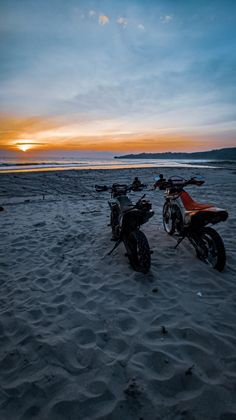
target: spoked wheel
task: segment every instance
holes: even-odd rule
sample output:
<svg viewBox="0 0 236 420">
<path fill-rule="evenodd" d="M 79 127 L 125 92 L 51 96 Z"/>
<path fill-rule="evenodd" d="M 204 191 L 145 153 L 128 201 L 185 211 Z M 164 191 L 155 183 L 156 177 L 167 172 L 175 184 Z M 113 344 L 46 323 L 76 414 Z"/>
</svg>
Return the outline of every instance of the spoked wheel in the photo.
<svg viewBox="0 0 236 420">
<path fill-rule="evenodd" d="M 224 268 L 226 260 L 226 256 L 224 244 L 220 236 L 212 227 L 206 227 L 201 229 L 198 236 L 197 245 L 197 257 L 203 261 L 219 271 L 222 271 Z"/>
<path fill-rule="evenodd" d="M 132 232 L 124 239 L 124 243 L 126 248 L 128 257 L 131 265 L 135 271 L 141 272 L 145 274 L 149 271 L 151 263 L 151 254 L 149 244 L 147 239 L 144 233 L 138 230 Z"/>
<path fill-rule="evenodd" d="M 174 221 L 172 215 L 172 208 L 169 202 L 165 202 L 163 208 L 163 214 L 162 212 L 163 218 L 163 225 L 165 230 L 169 235 L 173 235 L 175 228 Z"/>
</svg>

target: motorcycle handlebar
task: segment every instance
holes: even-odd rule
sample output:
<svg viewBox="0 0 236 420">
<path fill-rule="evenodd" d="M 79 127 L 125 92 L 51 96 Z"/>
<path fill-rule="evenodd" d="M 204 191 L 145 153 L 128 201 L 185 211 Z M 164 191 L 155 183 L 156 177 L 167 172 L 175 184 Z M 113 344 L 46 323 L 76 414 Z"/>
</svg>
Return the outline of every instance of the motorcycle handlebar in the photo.
<svg viewBox="0 0 236 420">
<path fill-rule="evenodd" d="M 193 177 L 188 180 L 185 179 L 180 177 L 173 178 L 173 177 L 168 179 L 168 180 L 165 179 L 162 174 L 161 174 L 154 185 L 154 188 L 158 188 L 157 187 L 161 190 L 163 190 L 169 188 L 183 188 L 188 185 L 195 185 L 200 186 L 204 184 L 205 180 L 199 178 Z"/>
</svg>

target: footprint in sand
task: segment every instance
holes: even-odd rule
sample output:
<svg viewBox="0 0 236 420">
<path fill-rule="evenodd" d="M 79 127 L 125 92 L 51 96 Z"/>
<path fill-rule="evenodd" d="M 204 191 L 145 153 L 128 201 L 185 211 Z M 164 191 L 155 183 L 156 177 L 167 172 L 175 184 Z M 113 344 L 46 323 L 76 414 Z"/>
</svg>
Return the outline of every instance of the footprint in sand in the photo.
<svg viewBox="0 0 236 420">
<path fill-rule="evenodd" d="M 51 289 L 52 288 L 52 284 L 50 280 L 46 277 L 40 277 L 36 279 L 35 283 L 39 289 L 40 288 L 43 291 L 47 291 Z"/>
<path fill-rule="evenodd" d="M 95 381 L 91 381 L 87 386 L 87 390 L 94 395 L 100 395 L 104 393 L 107 388 L 107 383 L 105 381 L 101 380 L 93 380 Z"/>
<path fill-rule="evenodd" d="M 66 298 L 65 294 L 61 294 L 54 297 L 56 298 L 53 299 L 53 303 L 60 303 L 64 302 L 65 298 Z"/>
<path fill-rule="evenodd" d="M 92 329 L 84 328 L 77 328 L 74 333 L 75 339 L 77 344 L 84 347 L 89 347 L 94 346 L 96 340 L 96 336 L 93 331 Z"/>
<path fill-rule="evenodd" d="M 29 313 L 28 311 L 30 317 L 32 320 L 33 321 L 37 321 L 41 319 L 43 315 L 42 310 L 40 309 L 31 309 L 30 311 L 29 309 Z"/>
<path fill-rule="evenodd" d="M 122 331 L 123 332 L 128 335 L 134 335 L 138 330 L 138 326 L 137 322 L 135 318 L 131 316 L 128 316 L 118 320 L 117 323 L 118 326 Z"/>
</svg>

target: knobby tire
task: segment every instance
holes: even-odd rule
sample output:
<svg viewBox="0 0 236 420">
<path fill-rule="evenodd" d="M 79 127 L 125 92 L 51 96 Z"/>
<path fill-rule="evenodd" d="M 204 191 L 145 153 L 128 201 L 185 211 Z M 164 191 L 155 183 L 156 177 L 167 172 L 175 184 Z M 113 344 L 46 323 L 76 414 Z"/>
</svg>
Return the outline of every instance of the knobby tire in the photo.
<svg viewBox="0 0 236 420">
<path fill-rule="evenodd" d="M 175 225 L 172 216 L 172 207 L 170 203 L 169 202 L 165 202 L 163 206 L 163 213 L 162 211 L 163 218 L 163 223 L 164 229 L 169 235 L 173 235 L 175 231 Z"/>
<path fill-rule="evenodd" d="M 140 229 L 132 232 L 124 239 L 124 243 L 126 248 L 128 257 L 131 265 L 135 271 L 141 272 L 145 274 L 149 271 L 151 263 L 151 254 L 149 244 L 147 239 L 144 233 Z"/>
<path fill-rule="evenodd" d="M 198 258 L 204 261 L 209 264 L 215 269 L 221 272 L 224 269 L 226 261 L 226 256 L 225 249 L 223 241 L 218 233 L 213 228 L 209 227 L 205 227 L 200 230 L 199 236 L 199 242 L 200 248 L 202 243 L 202 248 L 206 255 L 202 257 L 202 254 L 198 252 L 197 253 Z M 215 261 L 211 261 L 211 256 L 214 251 L 214 255 Z M 210 248 L 214 247 L 212 250 Z"/>
</svg>

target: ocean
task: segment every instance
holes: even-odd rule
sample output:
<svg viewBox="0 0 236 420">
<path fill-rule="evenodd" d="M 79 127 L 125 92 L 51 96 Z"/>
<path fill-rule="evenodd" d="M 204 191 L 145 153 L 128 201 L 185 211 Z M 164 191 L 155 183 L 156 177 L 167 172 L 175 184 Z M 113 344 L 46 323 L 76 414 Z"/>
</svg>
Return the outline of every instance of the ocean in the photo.
<svg viewBox="0 0 236 420">
<path fill-rule="evenodd" d="M 27 172 L 34 172 L 59 170 L 106 169 L 137 168 L 160 167 L 195 167 L 193 168 L 203 167 L 207 168 L 218 167 L 225 163 L 224 161 L 196 160 L 152 159 L 116 159 L 112 158 L 100 159 L 95 158 L 93 159 L 72 159 L 74 158 L 66 159 L 35 159 L 31 160 L 27 159 L 14 159 L 8 160 L 0 157 L 0 173 Z M 230 160 L 226 162 L 230 165 Z"/>
</svg>

